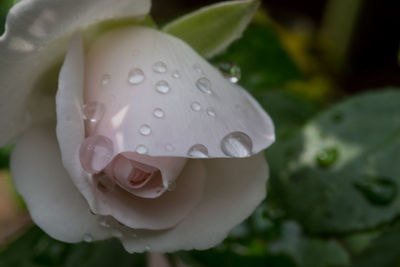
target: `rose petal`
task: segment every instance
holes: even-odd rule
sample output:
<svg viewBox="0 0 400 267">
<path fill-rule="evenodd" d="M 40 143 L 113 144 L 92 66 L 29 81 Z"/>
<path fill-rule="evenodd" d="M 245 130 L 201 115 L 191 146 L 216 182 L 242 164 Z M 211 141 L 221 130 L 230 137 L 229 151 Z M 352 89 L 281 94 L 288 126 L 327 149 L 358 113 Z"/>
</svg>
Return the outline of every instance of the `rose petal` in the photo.
<svg viewBox="0 0 400 267">
<path fill-rule="evenodd" d="M 22 196 L 26 202 L 32 218 L 37 225 L 54 238 L 67 242 L 78 242 L 89 238 L 95 240 L 105 239 L 111 236 L 103 228 L 99 226 L 95 216 L 91 214 L 87 203 L 71 181 L 61 162 L 61 156 L 55 136 L 55 124 L 47 124 L 33 127 L 23 135 L 18 141 L 13 151 L 11 159 L 11 168 L 13 180 L 18 191 Z"/>
<path fill-rule="evenodd" d="M 75 35 L 72 39 L 68 53 L 60 74 L 59 89 L 57 95 L 57 136 L 61 151 L 63 163 L 74 183 L 87 200 L 91 208 L 95 213 L 112 216 L 122 223 L 132 228 L 155 229 L 165 229 L 173 226 L 185 217 L 201 198 L 205 173 L 201 162 L 187 164 L 178 178 L 176 188 L 172 193 L 168 192 L 156 199 L 144 199 L 136 197 L 119 188 L 109 192 L 98 190 L 94 180 L 83 170 L 79 158 L 79 150 L 84 138 L 84 128 L 81 109 L 83 86 L 83 67 L 84 63 L 82 41 L 81 35 Z"/>
<path fill-rule="evenodd" d="M 206 249 L 216 245 L 224 239 L 230 230 L 250 215 L 260 202 L 264 199 L 266 192 L 266 181 L 268 177 L 269 170 L 263 154 L 259 154 L 249 158 L 243 159 L 228 159 L 194 160 L 190 161 L 203 161 L 206 167 L 207 176 L 205 188 L 201 202 L 196 206 L 184 220 L 175 227 L 166 231 L 136 231 L 136 237 L 133 238 L 126 234 L 122 240 L 127 251 L 132 252 L 141 252 L 147 250 L 155 252 L 169 252 L 179 250 L 202 249 Z"/>
<path fill-rule="evenodd" d="M 0 116 L 0 146 L 7 143 L 29 126 L 31 121 L 27 114 L 28 108 L 33 109 L 33 113 L 37 114 L 36 108 L 43 108 L 38 104 L 31 105 L 31 94 L 37 94 L 40 90 L 40 95 L 47 94 L 54 95 L 56 88 L 52 88 L 47 74 L 45 79 L 41 79 L 43 74 L 56 66 L 61 60 L 66 48 L 67 41 L 66 37 L 76 30 L 101 21 L 129 17 L 142 16 L 148 13 L 151 4 L 151 0 L 88 0 L 82 1 L 60 0 L 24 0 L 15 5 L 9 12 L 6 23 L 6 30 L 0 39 L 0 65 L 4 67 L 0 72 L 0 97 L 2 101 L 0 105 L 0 113 L 8 116 Z M 54 118 L 54 112 L 39 113 L 41 117 L 47 117 L 50 113 Z M 54 72 L 57 73 L 57 67 Z"/>
<path fill-rule="evenodd" d="M 105 112 L 102 120 L 90 131 L 88 135 L 98 134 L 106 136 L 114 142 L 114 155 L 137 150 L 152 156 L 199 157 L 245 157 L 263 150 L 274 141 L 274 129 L 271 119 L 251 96 L 238 86 L 229 82 L 212 66 L 182 41 L 164 33 L 146 27 L 127 27 L 113 30 L 98 38 L 88 52 L 86 69 L 85 101 L 105 104 Z"/>
</svg>

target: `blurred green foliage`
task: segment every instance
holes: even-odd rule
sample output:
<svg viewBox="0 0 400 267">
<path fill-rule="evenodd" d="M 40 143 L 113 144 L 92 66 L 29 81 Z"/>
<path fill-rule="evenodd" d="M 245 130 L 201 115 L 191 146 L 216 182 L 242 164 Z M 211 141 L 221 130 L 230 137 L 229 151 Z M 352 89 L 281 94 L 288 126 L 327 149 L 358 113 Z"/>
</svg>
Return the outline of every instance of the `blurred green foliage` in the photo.
<svg viewBox="0 0 400 267">
<path fill-rule="evenodd" d="M 307 84 L 307 79 L 282 44 L 275 26 L 266 20 L 250 25 L 241 39 L 237 41 L 222 54 L 211 60 L 217 67 L 224 63 L 233 63 L 240 66 L 242 79 L 238 82 L 255 97 L 273 118 L 276 127 L 277 141 L 266 153 L 271 170 L 271 176 L 268 186 L 268 198 L 249 219 L 237 227 L 223 243 L 215 248 L 204 251 L 182 251 L 169 255 L 173 259 L 179 259 L 191 266 L 259 266 L 284 267 L 338 267 L 342 266 L 369 267 L 390 267 L 400 265 L 400 229 L 398 222 L 400 211 L 399 187 L 400 183 L 400 88 L 381 90 L 346 97 L 341 102 L 334 98 L 310 98 L 298 92 L 284 89 L 288 83 Z M 119 242 L 115 240 L 94 243 L 66 244 L 56 241 L 35 227 L 14 242 L 3 248 L 0 254 L 0 267 L 5 266 L 145 266 L 145 254 L 130 255 L 125 252 Z M 11 146 L 0 150 L 0 168 L 7 167 Z M 13 2 L 9 0 L 0 3 L 0 18 L 4 20 L 4 15 Z M 324 84 L 322 90 L 335 88 Z M 318 84 L 313 90 L 318 90 Z"/>
</svg>

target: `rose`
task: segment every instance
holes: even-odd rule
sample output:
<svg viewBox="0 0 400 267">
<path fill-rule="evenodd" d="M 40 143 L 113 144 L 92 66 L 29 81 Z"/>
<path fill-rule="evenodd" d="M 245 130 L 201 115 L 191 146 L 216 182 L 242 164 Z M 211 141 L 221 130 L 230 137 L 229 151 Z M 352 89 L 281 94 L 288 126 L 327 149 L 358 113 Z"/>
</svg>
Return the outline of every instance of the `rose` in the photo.
<svg viewBox="0 0 400 267">
<path fill-rule="evenodd" d="M 128 252 L 155 251 L 171 251 L 181 249 L 206 249 L 220 242 L 232 228 L 248 216 L 265 196 L 265 183 L 268 176 L 268 168 L 261 151 L 274 141 L 274 132 L 271 120 L 254 99 L 238 86 L 228 81 L 184 42 L 167 34 L 132 21 L 133 17 L 140 18 L 147 14 L 151 4 L 144 0 L 100 0 L 72 1 L 24 0 L 11 9 L 0 45 L 1 61 L 6 68 L 1 71 L 2 127 L 0 134 L 2 145 L 17 140 L 11 159 L 11 170 L 16 187 L 25 200 L 34 222 L 54 238 L 67 242 L 100 240 L 114 236 L 120 239 Z M 58 62 L 63 62 L 58 76 Z M 58 78 L 58 87 L 51 81 Z M 62 52 L 68 50 L 64 60 Z M 65 43 L 70 42 L 67 50 Z"/>
</svg>

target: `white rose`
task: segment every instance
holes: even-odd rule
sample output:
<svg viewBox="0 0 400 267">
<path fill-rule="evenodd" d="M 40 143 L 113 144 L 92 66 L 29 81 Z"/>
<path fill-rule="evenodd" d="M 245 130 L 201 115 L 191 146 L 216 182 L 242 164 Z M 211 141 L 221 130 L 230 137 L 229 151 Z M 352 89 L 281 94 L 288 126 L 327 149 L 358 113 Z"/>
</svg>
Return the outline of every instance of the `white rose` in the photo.
<svg viewBox="0 0 400 267">
<path fill-rule="evenodd" d="M 213 67 L 184 42 L 170 35 L 148 27 L 131 24 L 110 29 L 99 35 L 96 31 L 104 21 L 143 18 L 150 10 L 150 2 L 145 0 L 87 0 L 83 1 L 59 0 L 24 0 L 11 9 L 7 19 L 6 30 L 0 41 L 1 79 L 1 118 L 0 141 L 2 145 L 17 141 L 11 160 L 11 170 L 17 189 L 25 200 L 34 222 L 54 238 L 67 242 L 91 241 L 115 237 L 119 238 L 128 252 L 156 251 L 165 252 L 183 249 L 206 249 L 219 243 L 233 227 L 248 217 L 265 196 L 265 183 L 268 177 L 268 169 L 262 151 L 274 141 L 274 128 L 271 120 L 255 100 L 240 87 L 229 82 Z"/>
</svg>

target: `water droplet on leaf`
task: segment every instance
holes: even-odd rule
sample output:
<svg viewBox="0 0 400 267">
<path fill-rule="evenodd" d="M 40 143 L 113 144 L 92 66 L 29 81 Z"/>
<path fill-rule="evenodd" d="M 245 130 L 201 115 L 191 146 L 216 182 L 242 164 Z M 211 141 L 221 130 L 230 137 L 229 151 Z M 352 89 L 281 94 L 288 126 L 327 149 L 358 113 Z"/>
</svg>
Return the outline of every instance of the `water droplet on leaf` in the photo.
<svg viewBox="0 0 400 267">
<path fill-rule="evenodd" d="M 216 116 L 216 112 L 215 111 L 212 107 L 208 107 L 206 110 L 207 114 L 211 117 L 215 117 Z"/>
<path fill-rule="evenodd" d="M 92 174 L 100 172 L 111 160 L 113 155 L 113 145 L 112 141 L 108 138 L 104 136 L 99 135 L 95 135 L 87 138 L 81 145 L 79 153 L 80 161 L 84 170 L 89 173 Z"/>
<path fill-rule="evenodd" d="M 167 81 L 162 80 L 162 81 L 157 82 L 155 86 L 156 91 L 162 94 L 166 94 L 171 91 L 169 90 L 171 89 Z"/>
<path fill-rule="evenodd" d="M 153 110 L 153 113 L 154 117 L 158 118 L 160 119 L 165 117 L 165 114 L 163 110 L 159 108 L 157 108 Z"/>
<path fill-rule="evenodd" d="M 92 101 L 94 102 L 87 102 L 89 103 L 83 105 L 82 108 L 83 117 L 84 119 L 94 123 L 100 121 L 104 116 L 106 108 L 104 104 L 103 103 Z"/>
<path fill-rule="evenodd" d="M 150 135 L 152 131 L 150 126 L 146 124 L 142 125 L 139 130 L 139 131 L 141 135 L 146 136 Z"/>
<path fill-rule="evenodd" d="M 159 61 L 155 63 L 152 68 L 154 72 L 159 73 L 164 73 L 168 71 L 168 69 L 165 63 L 161 61 Z"/>
<path fill-rule="evenodd" d="M 338 151 L 336 148 L 330 147 L 331 148 L 326 148 L 321 150 L 317 153 L 316 160 L 319 166 L 322 167 L 329 167 L 331 166 L 337 161 L 338 157 Z"/>
<path fill-rule="evenodd" d="M 148 152 L 148 150 L 146 146 L 142 145 L 138 145 L 136 148 L 136 152 L 139 154 L 147 154 Z"/>
<path fill-rule="evenodd" d="M 191 109 L 196 112 L 200 111 L 201 109 L 201 104 L 198 102 L 193 102 L 191 105 Z"/>
<path fill-rule="evenodd" d="M 370 203 L 378 205 L 387 205 L 391 203 L 395 199 L 397 192 L 397 188 L 395 183 L 390 179 L 383 177 L 368 177 L 362 181 L 356 182 L 354 185 Z"/>
<path fill-rule="evenodd" d="M 89 234 L 85 234 L 83 237 L 83 239 L 84 241 L 89 243 L 93 241 L 93 237 Z"/>
<path fill-rule="evenodd" d="M 140 69 L 138 68 L 134 68 L 129 72 L 128 81 L 131 85 L 136 85 L 140 84 L 145 80 L 145 76 L 144 72 Z"/>
<path fill-rule="evenodd" d="M 220 63 L 218 66 L 223 75 L 231 82 L 234 83 L 240 82 L 239 81 L 241 77 L 241 71 L 239 66 L 233 63 L 226 62 L 224 63 Z"/>
<path fill-rule="evenodd" d="M 196 82 L 196 87 L 202 92 L 206 94 L 207 94 L 211 95 L 212 93 L 211 84 L 210 80 L 204 77 L 199 79 Z"/>
</svg>

